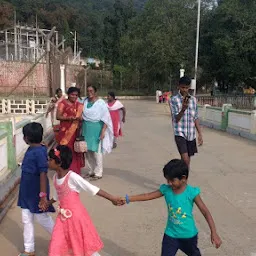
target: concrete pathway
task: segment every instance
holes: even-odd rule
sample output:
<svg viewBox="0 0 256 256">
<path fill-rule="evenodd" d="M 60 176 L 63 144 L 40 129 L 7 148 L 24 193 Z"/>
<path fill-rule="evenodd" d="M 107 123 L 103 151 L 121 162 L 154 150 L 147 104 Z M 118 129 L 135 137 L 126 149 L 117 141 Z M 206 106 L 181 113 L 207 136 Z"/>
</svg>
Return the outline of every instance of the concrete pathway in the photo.
<svg viewBox="0 0 256 256">
<path fill-rule="evenodd" d="M 219 233 L 223 240 L 223 245 L 219 250 L 215 250 L 210 242 L 209 229 L 204 219 L 196 208 L 195 214 L 199 230 L 199 243 L 203 256 L 251 256 L 256 255 L 256 208 L 255 163 L 256 143 L 204 128 L 204 146 L 200 148 L 200 152 L 192 161 L 192 167 L 189 180 L 191 184 L 201 186 L 202 196 L 214 216 Z M 139 101 L 124 101 L 128 111 L 127 123 L 125 127 L 125 137 L 120 140 L 118 147 L 113 153 L 105 158 L 104 178 L 94 183 L 103 189 L 114 194 L 121 195 L 147 192 L 158 189 L 160 184 L 165 182 L 162 173 L 163 165 L 169 160 L 179 156 L 174 143 L 168 112 L 163 105 L 157 105 L 153 102 Z M 141 203 L 136 203 L 118 208 L 98 197 L 91 197 L 82 192 L 81 197 L 89 212 L 105 244 L 103 256 L 160 256 L 161 241 L 166 221 L 166 209 L 163 199 Z M 19 208 L 13 205 L 8 214 L 0 225 L 0 241 L 1 255 L 14 256 L 23 248 L 22 241 L 22 228 Z M 40 227 L 36 225 L 36 238 L 37 256 L 46 256 L 48 243 L 50 238 Z"/>
</svg>

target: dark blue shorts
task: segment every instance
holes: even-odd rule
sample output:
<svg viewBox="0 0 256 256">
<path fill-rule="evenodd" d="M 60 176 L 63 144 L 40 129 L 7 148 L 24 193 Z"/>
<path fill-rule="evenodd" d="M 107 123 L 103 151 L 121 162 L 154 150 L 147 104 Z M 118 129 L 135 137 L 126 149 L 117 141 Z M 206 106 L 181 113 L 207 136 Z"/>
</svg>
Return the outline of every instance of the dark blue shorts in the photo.
<svg viewBox="0 0 256 256">
<path fill-rule="evenodd" d="M 161 256 L 175 256 L 178 250 L 180 250 L 189 256 L 201 256 L 200 250 L 198 249 L 197 245 L 198 241 L 198 237 L 197 235 L 192 238 L 186 239 L 181 239 L 169 237 L 169 236 L 165 234 L 163 238 L 162 245 L 162 251 Z"/>
</svg>

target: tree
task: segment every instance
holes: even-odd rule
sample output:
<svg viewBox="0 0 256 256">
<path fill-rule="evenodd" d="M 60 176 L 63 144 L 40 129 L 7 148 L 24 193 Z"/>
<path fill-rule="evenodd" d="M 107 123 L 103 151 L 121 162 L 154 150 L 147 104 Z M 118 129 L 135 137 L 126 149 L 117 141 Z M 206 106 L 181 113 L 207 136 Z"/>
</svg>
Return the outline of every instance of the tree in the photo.
<svg viewBox="0 0 256 256">
<path fill-rule="evenodd" d="M 5 1 L 1 1 L 3 2 L 0 2 L 0 29 L 4 29 L 10 27 L 13 23 L 12 19 L 13 19 L 14 10 L 13 6 L 9 3 Z"/>
<path fill-rule="evenodd" d="M 202 41 L 202 63 L 204 72 L 208 77 L 208 79 L 216 79 L 219 83 L 222 91 L 227 86 L 231 88 L 231 89 L 243 83 L 250 84 L 253 77 L 256 71 L 256 57 L 255 53 L 256 47 L 256 21 L 253 14 L 256 12 L 256 1 L 232 0 L 227 0 L 225 1 L 219 1 L 219 5 L 213 10 L 209 14 L 204 21 Z"/>
</svg>

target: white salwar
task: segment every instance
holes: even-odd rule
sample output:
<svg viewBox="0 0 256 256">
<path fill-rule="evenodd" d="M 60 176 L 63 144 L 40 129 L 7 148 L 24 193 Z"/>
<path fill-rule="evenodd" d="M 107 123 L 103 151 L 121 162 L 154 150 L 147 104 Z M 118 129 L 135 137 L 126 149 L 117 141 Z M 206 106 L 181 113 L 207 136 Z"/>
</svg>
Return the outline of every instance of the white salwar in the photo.
<svg viewBox="0 0 256 256">
<path fill-rule="evenodd" d="M 112 119 L 111 118 L 107 105 L 104 100 L 100 99 L 99 99 L 94 103 L 92 107 L 88 108 L 87 109 L 88 99 L 85 99 L 84 104 L 83 116 L 83 120 L 91 122 L 97 122 L 102 121 L 107 126 L 104 139 L 99 143 L 99 148 L 98 152 L 93 152 L 89 151 L 86 153 L 86 157 L 87 165 L 89 169 L 89 173 L 90 175 L 94 174 L 98 177 L 102 177 L 103 171 L 103 158 L 102 154 L 111 153 L 114 139 Z"/>
<path fill-rule="evenodd" d="M 161 95 L 162 97 L 162 91 L 158 90 L 156 92 L 156 103 L 159 103 L 159 99 Z"/>
<path fill-rule="evenodd" d="M 34 225 L 34 217 L 38 223 L 50 234 L 52 234 L 53 229 L 54 225 L 54 222 L 51 216 L 46 213 L 31 213 L 29 209 L 22 209 L 22 220 L 24 227 L 23 235 L 24 239 L 24 246 L 25 252 L 26 252 L 30 253 L 35 252 L 35 244 Z"/>
</svg>

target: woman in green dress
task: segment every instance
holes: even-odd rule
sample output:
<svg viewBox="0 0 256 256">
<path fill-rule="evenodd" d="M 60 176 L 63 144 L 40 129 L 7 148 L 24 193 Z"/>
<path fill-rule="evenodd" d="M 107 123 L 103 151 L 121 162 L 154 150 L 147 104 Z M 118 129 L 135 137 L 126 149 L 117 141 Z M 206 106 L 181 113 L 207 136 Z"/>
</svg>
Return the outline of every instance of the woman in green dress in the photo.
<svg viewBox="0 0 256 256">
<path fill-rule="evenodd" d="M 87 146 L 88 151 L 86 154 L 87 165 L 89 170 L 88 178 L 89 176 L 91 180 L 96 180 L 102 178 L 103 172 L 103 154 L 111 152 L 113 144 L 114 137 L 113 132 L 113 127 L 111 117 L 108 109 L 106 104 L 104 100 L 98 98 L 97 93 L 97 88 L 93 86 L 87 86 L 87 97 L 84 102 L 83 118 L 82 135 L 84 136 Z"/>
</svg>

